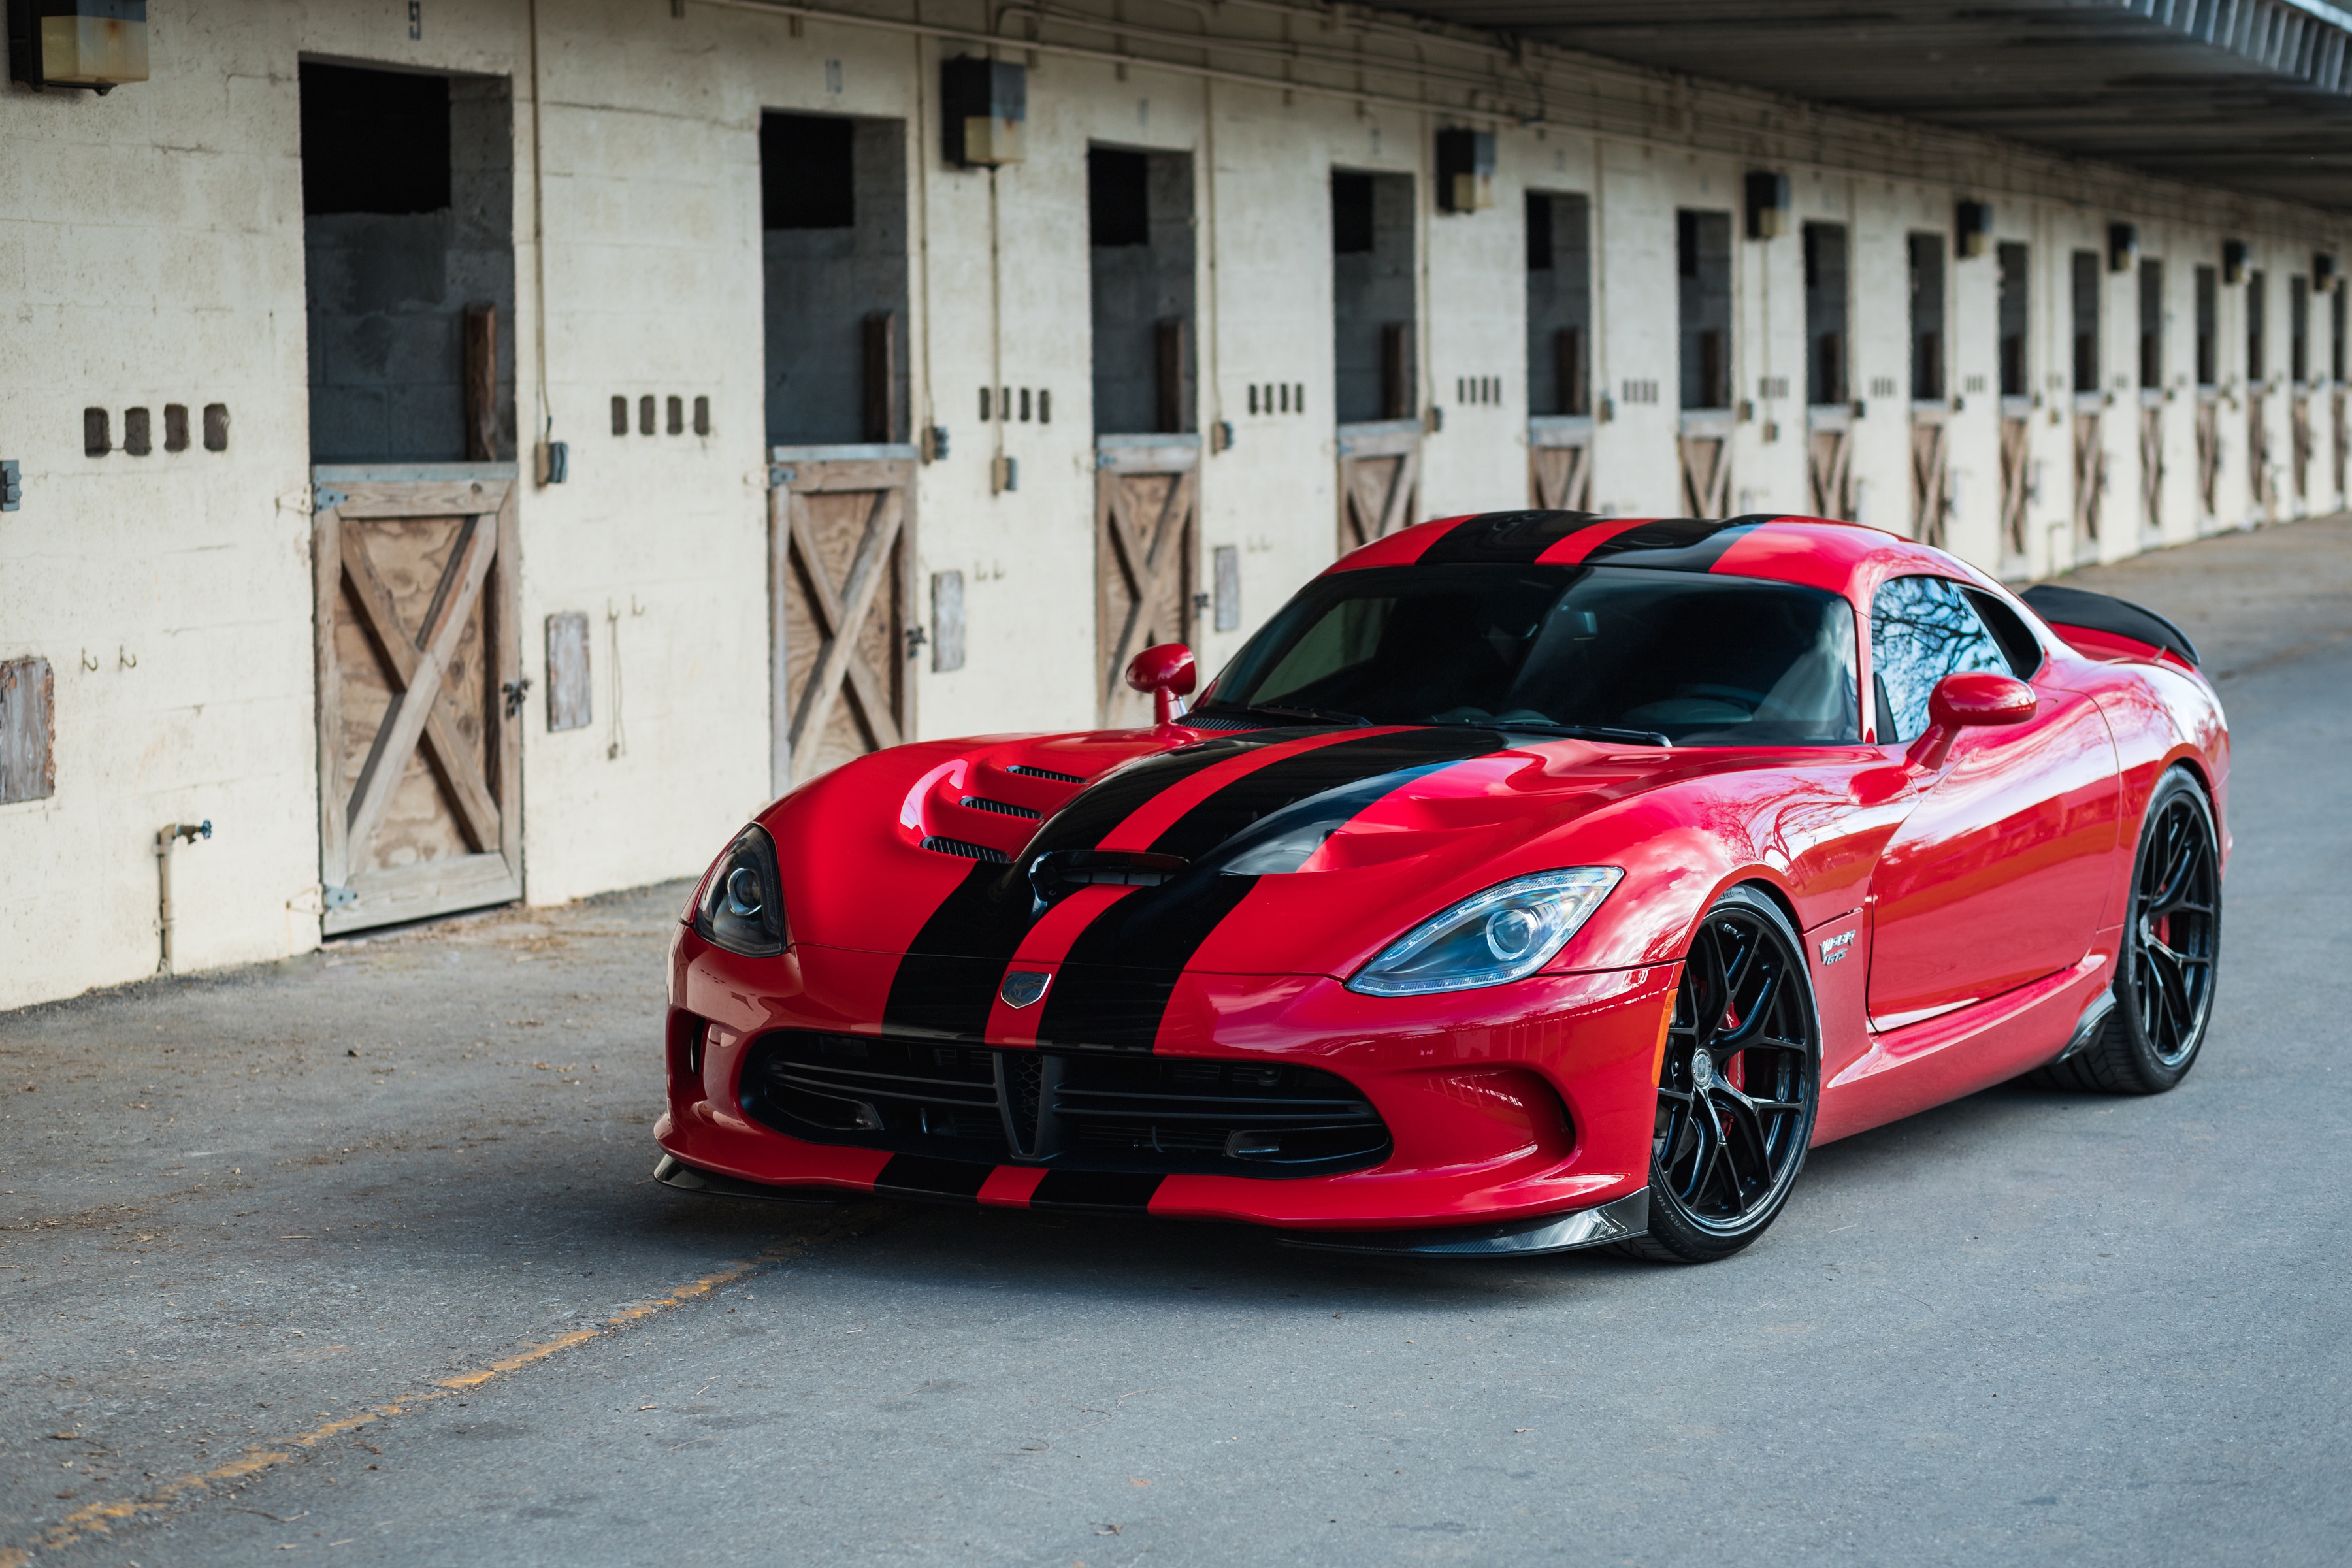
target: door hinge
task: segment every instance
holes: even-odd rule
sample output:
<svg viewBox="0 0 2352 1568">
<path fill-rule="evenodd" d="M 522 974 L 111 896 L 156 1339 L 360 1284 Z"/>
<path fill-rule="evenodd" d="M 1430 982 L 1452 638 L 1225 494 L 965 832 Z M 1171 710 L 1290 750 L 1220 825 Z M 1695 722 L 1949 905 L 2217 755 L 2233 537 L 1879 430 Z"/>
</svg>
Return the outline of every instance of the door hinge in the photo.
<svg viewBox="0 0 2352 1568">
<path fill-rule="evenodd" d="M 311 510 L 314 514 L 333 509 L 348 500 L 347 492 L 327 486 L 318 486 L 313 489 L 311 499 Z"/>
<path fill-rule="evenodd" d="M 321 888 L 323 908 L 330 911 L 359 901 L 359 895 L 348 886 L 325 884 Z"/>
<path fill-rule="evenodd" d="M 768 468 L 769 488 L 772 489 L 786 488 L 797 476 L 797 470 L 791 466 L 774 465 Z"/>
</svg>

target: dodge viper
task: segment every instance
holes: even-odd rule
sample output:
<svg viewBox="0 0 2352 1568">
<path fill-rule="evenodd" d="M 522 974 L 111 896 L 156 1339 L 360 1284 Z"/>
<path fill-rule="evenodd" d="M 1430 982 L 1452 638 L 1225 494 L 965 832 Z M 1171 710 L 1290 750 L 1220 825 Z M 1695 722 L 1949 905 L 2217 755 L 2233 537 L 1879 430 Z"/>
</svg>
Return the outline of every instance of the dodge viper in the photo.
<svg viewBox="0 0 2352 1568">
<path fill-rule="evenodd" d="M 1254 1223 L 1298 1246 L 1442 1256 L 1523 1255 L 1603 1244 L 1664 1261 L 1713 1260 L 1754 1242 L 1784 1206 L 1810 1148 L 2031 1072 L 2074 1090 L 2152 1094 L 2181 1080 L 2205 1039 L 2217 980 L 2229 752 L 2224 715 L 2189 637 L 2156 613 L 2077 588 L 2011 590 L 1946 552 L 1859 525 L 1807 519 L 1633 520 L 1527 510 L 1430 521 L 1359 548 L 1302 587 L 1190 706 L 1194 661 L 1180 644 L 1143 649 L 1125 673 L 1157 706 L 1150 727 L 921 742 L 872 753 L 798 786 L 740 831 L 691 896 L 668 963 L 667 1076 L 656 1178 L 683 1190 L 799 1198 L 846 1193 Z"/>
</svg>

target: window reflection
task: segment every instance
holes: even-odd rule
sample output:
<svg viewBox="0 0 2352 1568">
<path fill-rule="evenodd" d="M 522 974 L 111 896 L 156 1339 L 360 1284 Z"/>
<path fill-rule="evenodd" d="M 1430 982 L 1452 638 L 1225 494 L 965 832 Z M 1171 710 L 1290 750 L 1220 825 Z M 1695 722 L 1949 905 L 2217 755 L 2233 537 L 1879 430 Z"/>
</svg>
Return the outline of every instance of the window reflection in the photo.
<svg viewBox="0 0 2352 1568">
<path fill-rule="evenodd" d="M 1958 584 L 1936 576 L 1910 576 L 1893 579 L 1881 586 L 1874 602 L 1872 646 L 1880 742 L 1886 743 L 1908 742 L 1927 728 L 1929 698 L 1936 685 L 1948 675 L 1966 671 L 2011 672 L 2000 647 Z"/>
</svg>

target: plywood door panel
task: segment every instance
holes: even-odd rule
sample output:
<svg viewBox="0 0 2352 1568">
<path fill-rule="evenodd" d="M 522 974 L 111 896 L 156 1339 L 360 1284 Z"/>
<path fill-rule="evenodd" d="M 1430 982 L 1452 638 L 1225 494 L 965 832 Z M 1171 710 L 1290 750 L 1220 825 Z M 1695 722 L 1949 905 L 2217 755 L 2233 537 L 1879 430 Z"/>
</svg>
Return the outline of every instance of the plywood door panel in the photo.
<svg viewBox="0 0 2352 1568">
<path fill-rule="evenodd" d="M 1589 444 L 1531 445 L 1530 455 L 1532 500 L 1536 507 L 1547 510 L 1590 510 L 1592 476 Z"/>
<path fill-rule="evenodd" d="M 2085 411 L 2075 414 L 2073 426 L 2074 525 L 2076 543 L 2095 542 L 2098 540 L 2106 475 L 2105 454 L 2100 429 L 2100 414 Z"/>
<path fill-rule="evenodd" d="M 1948 510 L 1948 426 L 1941 417 L 1928 417 L 1916 411 L 1911 423 L 1910 462 L 1913 538 L 1938 548 L 1945 542 L 1946 521 Z"/>
<path fill-rule="evenodd" d="M 323 928 L 329 935 L 516 898 L 521 893 L 519 754 L 520 652 L 516 628 L 516 531 L 511 467 L 482 464 L 478 477 L 401 479 L 394 469 L 317 470 L 313 542 L 317 600 L 322 884 L 328 889 Z"/>
<path fill-rule="evenodd" d="M 912 731 L 912 686 L 903 652 L 911 572 L 913 458 L 891 457 L 780 460 L 771 492 L 772 678 L 774 745 L 772 784 L 778 793 L 872 751 L 898 744 Z"/>
<path fill-rule="evenodd" d="M 2271 469 L 2271 447 L 2265 397 L 2261 392 L 2250 390 L 2247 396 L 2248 440 L 2248 475 L 2250 500 L 2256 510 L 2266 514 L 2274 498 Z"/>
<path fill-rule="evenodd" d="M 1813 426 L 1809 431 L 1808 462 L 1810 498 L 1814 516 L 1844 521 L 1852 519 L 1851 426 L 1842 425 L 1834 426 Z"/>
<path fill-rule="evenodd" d="M 1730 470 L 1730 441 L 1727 437 L 1686 435 L 1678 437 L 1678 453 L 1682 483 L 1682 500 L 1686 516 L 1701 519 L 1717 519 L 1729 516 Z"/>
<path fill-rule="evenodd" d="M 1198 501 L 1197 448 L 1155 447 L 1129 453 L 1108 447 L 1097 456 L 1097 719 L 1108 727 L 1147 725 L 1152 718 L 1152 700 L 1125 685 L 1124 668 L 1136 653 L 1156 644 L 1193 640 Z"/>
<path fill-rule="evenodd" d="M 2290 400 L 2290 458 L 2294 498 L 2299 505 L 2307 501 L 2310 494 L 2309 470 L 2314 449 L 2314 441 L 2310 398 L 2298 394 Z"/>
<path fill-rule="evenodd" d="M 2221 468 L 2221 443 L 2218 403 L 2210 399 L 2200 399 L 2198 406 L 2195 430 L 2199 505 L 2201 523 L 2210 524 L 2219 513 L 2219 476 Z"/>
<path fill-rule="evenodd" d="M 2141 481 L 2142 527 L 2149 536 L 2159 532 L 2162 527 L 2162 507 L 2165 470 L 2162 409 L 2160 405 L 2146 405 L 2141 408 L 2138 440 Z"/>
<path fill-rule="evenodd" d="M 2023 416 L 2004 416 L 2000 423 L 1999 439 L 2000 525 L 2004 550 L 2012 557 L 2022 557 L 2027 552 L 2026 514 L 2030 454 L 2030 420 Z"/>
<path fill-rule="evenodd" d="M 1422 431 L 1414 421 L 1340 427 L 1339 444 L 1339 488 L 1338 552 L 1341 555 L 1418 521 L 1418 488 Z"/>
</svg>

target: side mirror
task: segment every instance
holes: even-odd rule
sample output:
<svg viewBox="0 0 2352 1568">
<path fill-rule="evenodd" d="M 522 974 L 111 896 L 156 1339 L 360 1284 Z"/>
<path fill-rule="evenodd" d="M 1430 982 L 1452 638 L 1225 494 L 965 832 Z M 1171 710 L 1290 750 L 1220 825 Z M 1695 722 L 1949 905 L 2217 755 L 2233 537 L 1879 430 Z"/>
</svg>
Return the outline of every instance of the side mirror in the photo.
<svg viewBox="0 0 2352 1568">
<path fill-rule="evenodd" d="M 1136 655 L 1126 668 L 1126 681 L 1131 689 L 1154 695 L 1156 724 L 1171 725 L 1185 710 L 1181 699 L 1195 690 L 1197 672 L 1193 653 L 1181 643 L 1166 643 L 1147 647 Z"/>
<path fill-rule="evenodd" d="M 2038 710 L 2038 697 L 2029 685 L 2012 677 L 1986 670 L 1948 675 L 1934 688 L 1929 702 L 1929 726 L 1910 746 L 1905 761 L 1913 769 L 1931 772 L 1940 767 L 1959 731 L 1964 728 L 2004 726 L 2025 722 Z"/>
</svg>

